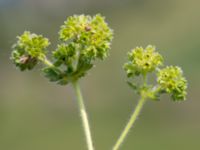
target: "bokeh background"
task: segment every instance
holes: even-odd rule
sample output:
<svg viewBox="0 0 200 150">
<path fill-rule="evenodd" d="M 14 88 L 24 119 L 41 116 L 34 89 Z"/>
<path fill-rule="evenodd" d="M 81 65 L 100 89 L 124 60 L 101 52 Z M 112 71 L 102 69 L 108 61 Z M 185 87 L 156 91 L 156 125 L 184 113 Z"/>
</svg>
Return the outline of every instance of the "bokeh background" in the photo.
<svg viewBox="0 0 200 150">
<path fill-rule="evenodd" d="M 134 127 L 123 145 L 122 150 L 200 150 L 200 107 L 199 94 L 200 82 L 199 78 L 200 74 L 200 1 L 194 0 L 0 0 L 0 150 L 86 150 L 85 142 L 77 107 L 76 99 L 73 89 L 69 86 L 61 86 L 50 83 L 43 77 L 39 67 L 30 72 L 21 72 L 14 67 L 9 59 L 12 45 L 16 40 L 16 36 L 21 34 L 25 30 L 29 30 L 36 33 L 41 34 L 49 38 L 52 44 L 50 50 L 54 50 L 58 41 L 58 32 L 59 28 L 67 17 L 76 14 L 88 14 L 92 15 L 99 13 L 105 16 L 110 27 L 114 29 L 114 38 L 109 58 L 102 62 L 97 62 L 95 67 L 90 71 L 88 76 L 81 80 L 81 85 L 88 112 L 95 144 L 97 150 L 111 150 L 112 146 L 115 142 L 133 110 L 138 98 L 125 82 L 126 76 L 122 68 L 123 63 L 126 61 L 126 53 L 131 49 L 137 46 L 145 46 L 149 44 L 155 44 L 159 52 L 165 56 L 165 63 L 168 65 L 179 65 L 184 69 L 184 74 L 189 81 L 187 101 L 180 103 L 173 103 L 168 96 L 164 96 L 160 102 L 148 102 Z"/>
</svg>

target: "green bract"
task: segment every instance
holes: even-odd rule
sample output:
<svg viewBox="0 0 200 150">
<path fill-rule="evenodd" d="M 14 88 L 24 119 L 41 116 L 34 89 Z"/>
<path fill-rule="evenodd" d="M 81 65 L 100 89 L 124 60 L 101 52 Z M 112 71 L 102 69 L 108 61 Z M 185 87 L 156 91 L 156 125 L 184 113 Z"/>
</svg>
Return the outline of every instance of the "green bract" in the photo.
<svg viewBox="0 0 200 150">
<path fill-rule="evenodd" d="M 128 63 L 125 63 L 124 68 L 126 70 L 128 77 L 135 76 L 135 75 L 137 76 L 141 74 L 144 75 L 155 70 L 158 66 L 162 65 L 163 59 L 161 55 L 159 53 L 155 52 L 155 47 L 151 45 L 150 45 L 145 48 L 145 49 L 141 47 L 137 47 L 130 52 L 128 54 Z"/>
<path fill-rule="evenodd" d="M 41 35 L 31 34 L 30 32 L 26 31 L 22 34 L 23 35 L 17 37 L 18 39 L 17 43 L 13 45 L 13 51 L 11 55 L 11 58 L 16 66 L 20 68 L 22 71 L 27 69 L 29 70 L 31 69 L 37 64 L 38 60 L 41 60 L 45 59 L 46 47 L 48 47 L 50 43 L 49 42 L 47 38 L 45 38 Z"/>
<path fill-rule="evenodd" d="M 167 66 L 167 67 L 158 71 L 157 76 L 158 76 L 157 81 L 160 87 L 160 89 L 168 93 L 170 93 L 174 101 L 175 100 L 184 100 L 186 96 L 187 82 L 183 75 L 181 68 L 180 68 L 176 66 Z"/>
<path fill-rule="evenodd" d="M 163 64 L 163 59 L 161 55 L 159 53 L 155 52 L 155 47 L 150 45 L 143 49 L 142 47 L 138 47 L 134 49 L 130 52 L 128 54 L 128 61 L 129 62 L 125 63 L 124 68 L 130 80 L 132 76 L 132 80 L 136 76 L 142 75 L 143 80 L 143 84 L 139 84 L 132 81 L 128 81 L 128 84 L 141 95 L 142 95 L 151 99 L 157 100 L 159 99 L 161 94 L 164 93 L 169 93 L 174 101 L 183 100 L 185 99 L 186 95 L 187 84 L 187 80 L 183 77 L 182 71 L 179 67 L 167 66 L 166 68 L 162 69 L 158 68 Z M 147 81 L 147 74 L 154 71 L 157 71 L 157 79 L 158 85 L 153 86 L 152 84 L 148 84 Z"/>
</svg>

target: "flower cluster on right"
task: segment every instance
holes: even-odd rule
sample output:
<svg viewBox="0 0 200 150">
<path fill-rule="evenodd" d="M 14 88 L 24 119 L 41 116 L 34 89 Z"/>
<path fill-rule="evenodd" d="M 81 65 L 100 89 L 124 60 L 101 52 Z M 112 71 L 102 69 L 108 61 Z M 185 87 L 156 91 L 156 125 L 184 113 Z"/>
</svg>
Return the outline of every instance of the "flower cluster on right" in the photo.
<svg viewBox="0 0 200 150">
<path fill-rule="evenodd" d="M 169 93 L 173 101 L 179 101 L 184 100 L 186 99 L 187 91 L 186 93 L 187 85 L 187 81 L 183 75 L 182 69 L 180 67 L 176 66 L 168 66 L 164 67 L 163 62 L 163 58 L 156 50 L 155 46 L 150 45 L 145 48 L 139 47 L 137 47 L 130 52 L 128 54 L 128 62 L 124 64 L 124 68 L 126 72 L 129 79 L 128 84 L 135 90 L 140 94 L 144 93 L 146 97 L 151 99 L 158 100 L 160 99 L 160 95 L 164 93 Z M 156 78 L 157 84 L 155 85 L 149 84 L 147 80 L 148 76 L 148 74 L 154 72 L 156 72 Z M 140 77 L 140 75 L 143 81 L 143 84 L 139 84 L 134 80 L 136 77 Z"/>
</svg>

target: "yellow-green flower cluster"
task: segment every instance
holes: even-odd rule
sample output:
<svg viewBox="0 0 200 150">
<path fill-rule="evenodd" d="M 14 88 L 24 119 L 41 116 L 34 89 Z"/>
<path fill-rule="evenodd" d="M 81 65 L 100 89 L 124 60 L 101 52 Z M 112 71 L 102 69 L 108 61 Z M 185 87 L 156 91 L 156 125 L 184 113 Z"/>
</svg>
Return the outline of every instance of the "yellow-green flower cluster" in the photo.
<svg viewBox="0 0 200 150">
<path fill-rule="evenodd" d="M 72 82 L 78 79 L 86 74 L 88 70 L 92 68 L 94 59 L 103 59 L 108 56 L 108 51 L 110 48 L 112 37 L 112 30 L 108 26 L 104 18 L 100 15 L 95 15 L 94 17 L 83 15 L 75 15 L 68 18 L 61 27 L 59 32 L 59 36 L 61 43 L 53 53 L 54 63 L 54 67 L 49 67 L 44 69 L 45 74 L 51 81 L 55 81 L 60 84 L 67 84 L 68 82 Z M 62 74 L 57 74 L 58 71 L 56 71 L 55 66 L 61 70 Z M 53 76 L 51 75 L 53 71 Z M 55 78 L 55 74 L 57 75 Z"/>
<path fill-rule="evenodd" d="M 163 65 L 163 58 L 159 53 L 155 52 L 155 47 L 150 45 L 145 48 L 145 49 L 141 47 L 137 47 L 130 52 L 128 54 L 128 61 L 129 62 L 125 63 L 124 68 L 129 78 L 128 84 L 135 90 L 140 94 L 145 93 L 145 96 L 151 99 L 157 100 L 160 98 L 161 94 L 166 93 L 170 94 L 173 100 L 176 101 L 184 100 L 186 96 L 187 82 L 187 81 L 183 76 L 182 69 L 176 66 L 168 66 L 163 69 L 158 68 Z M 148 73 L 153 72 L 157 72 L 157 85 L 153 86 L 153 85 L 148 83 L 147 79 Z M 142 75 L 143 80 L 143 84 L 139 84 L 130 80 L 139 75 Z"/>
<path fill-rule="evenodd" d="M 176 101 L 177 100 L 184 100 L 186 96 L 187 82 L 183 75 L 181 68 L 176 66 L 168 66 L 165 68 L 160 70 L 157 74 L 157 81 L 159 85 L 161 90 L 166 92 L 170 94 L 171 94 L 172 99 Z"/>
<path fill-rule="evenodd" d="M 162 65 L 163 61 L 163 59 L 161 55 L 159 53 L 155 52 L 155 47 L 151 45 L 150 45 L 145 48 L 145 49 L 141 47 L 137 47 L 130 52 L 128 54 L 128 61 L 124 66 L 125 71 L 126 69 L 127 74 L 129 77 L 131 76 L 143 74 L 144 75 L 155 70 L 158 66 Z"/>
<path fill-rule="evenodd" d="M 112 30 L 110 29 L 105 21 L 104 17 L 98 14 L 93 17 L 86 15 L 75 15 L 68 18 L 61 27 L 61 29 L 59 33 L 60 39 L 62 41 L 67 43 L 66 47 L 67 46 L 74 47 L 80 54 L 89 59 L 93 59 L 97 58 L 104 59 L 107 55 L 110 48 L 110 46 L 112 38 Z"/>
<path fill-rule="evenodd" d="M 44 59 L 46 51 L 46 49 L 49 45 L 50 44 L 47 38 L 45 38 L 41 35 L 39 35 L 33 34 L 27 31 L 25 31 L 22 35 L 17 37 L 18 39 L 17 43 L 13 46 L 13 50 L 11 55 L 11 59 L 17 67 L 19 67 L 22 71 L 27 69 L 29 70 L 31 69 L 37 64 L 38 60 Z"/>
<path fill-rule="evenodd" d="M 22 35 L 18 37 L 18 41 L 13 47 L 13 51 L 11 57 L 15 65 L 21 69 L 22 71 L 27 69 L 30 70 L 40 61 L 46 64 L 48 66 L 43 69 L 44 75 L 51 81 L 56 82 L 63 85 L 77 80 L 81 77 L 85 75 L 89 69 L 93 67 L 94 60 L 98 59 L 102 60 L 107 57 L 111 45 L 111 41 L 113 37 L 113 33 L 105 21 L 105 18 L 98 14 L 93 17 L 86 15 L 75 15 L 67 18 L 67 19 L 61 27 L 59 32 L 59 36 L 60 42 L 57 47 L 52 53 L 52 62 L 48 61 L 46 55 L 46 47 L 50 44 L 47 38 L 45 38 L 41 35 L 37 35 L 26 31 Z"/>
</svg>

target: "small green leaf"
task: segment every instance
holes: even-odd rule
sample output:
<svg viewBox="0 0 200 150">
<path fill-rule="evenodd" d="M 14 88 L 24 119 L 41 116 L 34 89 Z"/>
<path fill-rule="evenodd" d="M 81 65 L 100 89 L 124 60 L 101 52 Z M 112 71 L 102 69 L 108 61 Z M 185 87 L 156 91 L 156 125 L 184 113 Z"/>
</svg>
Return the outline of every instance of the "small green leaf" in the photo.
<svg viewBox="0 0 200 150">
<path fill-rule="evenodd" d="M 44 74 L 50 81 L 55 82 L 60 80 L 61 78 L 62 80 L 62 72 L 58 69 L 54 67 L 47 67 L 43 69 Z"/>
<path fill-rule="evenodd" d="M 133 90 L 137 90 L 138 89 L 138 85 L 135 84 L 129 81 L 127 81 L 127 83 Z"/>
</svg>

